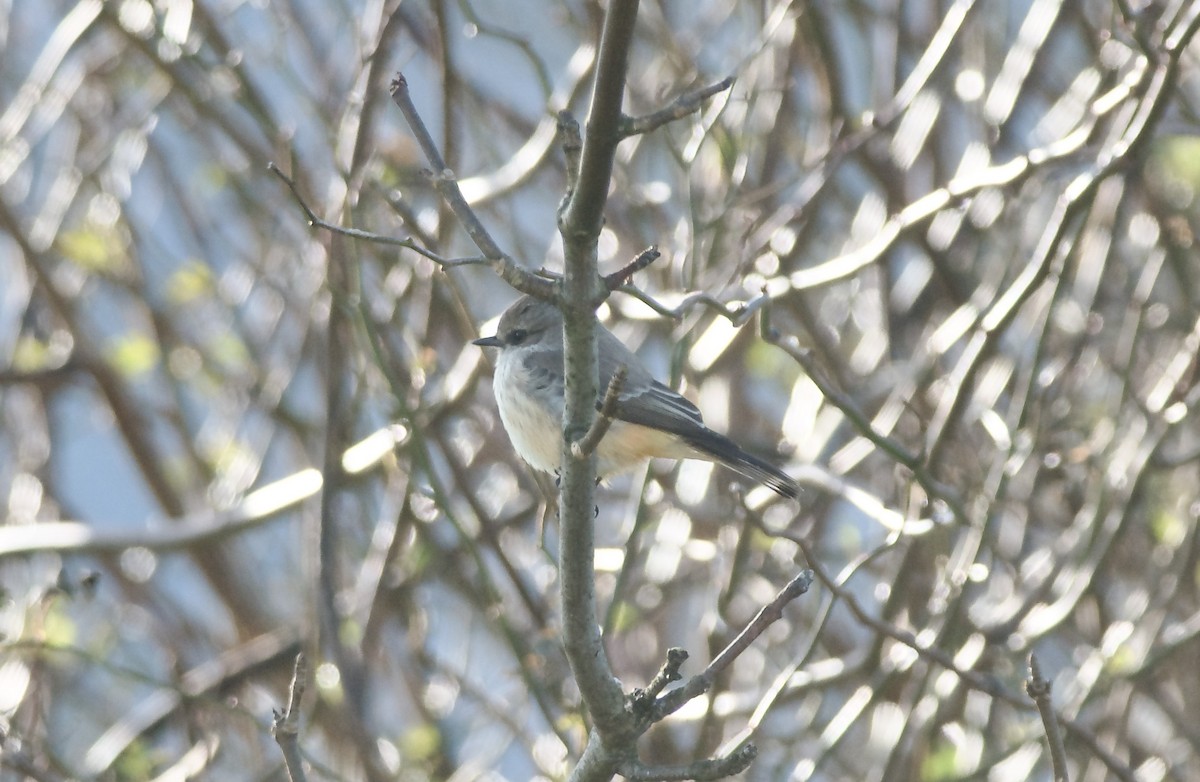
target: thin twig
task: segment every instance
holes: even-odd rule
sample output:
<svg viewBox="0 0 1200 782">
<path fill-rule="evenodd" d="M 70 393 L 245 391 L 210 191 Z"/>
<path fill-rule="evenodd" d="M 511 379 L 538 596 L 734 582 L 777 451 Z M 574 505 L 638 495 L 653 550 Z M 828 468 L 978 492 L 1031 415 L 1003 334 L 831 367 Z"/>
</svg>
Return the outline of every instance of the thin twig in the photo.
<svg viewBox="0 0 1200 782">
<path fill-rule="evenodd" d="M 726 304 L 710 294 L 702 292 L 695 292 L 685 295 L 676 306 L 670 307 L 620 277 L 624 275 L 632 275 L 654 262 L 659 256 L 647 257 L 648 253 L 657 252 L 657 247 L 653 245 L 620 270 L 604 277 L 603 281 L 611 291 L 619 291 L 642 302 L 659 315 L 680 322 L 694 307 L 701 306 L 728 320 L 735 326 L 744 325 L 759 310 L 773 300 L 765 291 L 750 300 Z M 541 266 L 534 274 L 549 280 L 563 280 L 562 273 Z"/>
<path fill-rule="evenodd" d="M 1000 163 L 979 167 L 954 178 L 945 185 L 916 199 L 891 216 L 864 244 L 839 256 L 793 272 L 770 281 L 774 285 L 785 282 L 789 292 L 819 288 L 850 277 L 885 256 L 901 239 L 948 209 L 956 208 L 978 193 L 993 189 L 1015 187 L 1054 163 L 1070 161 L 1086 149 L 1100 120 L 1126 105 L 1126 100 L 1142 82 L 1147 72 L 1145 68 L 1135 67 L 1114 87 L 1090 101 L 1090 110 L 1072 131 L 1049 143 Z M 838 148 L 829 163 L 834 165 L 873 136 L 873 123 L 847 142 L 848 146 Z M 787 294 L 776 293 L 776 299 Z M 823 172 L 817 176 L 828 178 Z"/>
<path fill-rule="evenodd" d="M 1037 706 L 1046 734 L 1054 776 L 1056 782 L 1069 782 L 1065 749 L 1061 733 L 1051 700 L 1051 683 L 1043 678 L 1035 655 L 1031 653 L 1029 659 L 1030 676 L 1025 683 L 1026 692 Z"/>
<path fill-rule="evenodd" d="M 290 685 L 289 700 L 285 711 L 275 710 L 272 732 L 283 753 L 285 763 L 291 782 L 305 782 L 306 778 L 298 744 L 300 708 L 306 685 L 307 671 L 305 653 L 299 652 L 295 660 L 293 678 Z"/>
<path fill-rule="evenodd" d="M 688 652 L 681 648 L 673 647 L 668 649 L 666 659 L 657 674 L 645 688 L 635 689 L 630 696 L 630 707 L 635 713 L 648 704 L 652 705 L 654 701 L 666 686 L 682 679 L 680 669 L 689 656 Z"/>
<path fill-rule="evenodd" d="M 812 358 L 811 352 L 784 338 L 765 321 L 760 335 L 767 342 L 779 348 L 799 364 L 809 378 L 820 390 L 822 397 L 845 415 L 856 431 L 898 463 L 906 467 L 928 495 L 943 500 L 960 524 L 968 524 L 970 518 L 961 498 L 950 488 L 935 477 L 922 457 L 910 451 L 897 441 L 877 431 L 869 418 L 859 407 L 856 401 L 836 387 L 823 370 Z"/>
<path fill-rule="evenodd" d="M 711 687 L 717 676 L 739 656 L 772 624 L 782 617 L 784 608 L 789 602 L 806 593 L 814 580 L 813 570 L 805 570 L 792 579 L 775 597 L 772 601 L 763 607 L 754 618 L 710 663 L 704 672 L 693 677 L 683 686 L 671 691 L 658 700 L 652 721 L 658 721 L 676 711 L 689 701 L 703 694 Z"/>
<path fill-rule="evenodd" d="M 618 772 L 628 780 L 671 782 L 678 780 L 693 780 L 706 782 L 735 776 L 746 770 L 757 756 L 758 750 L 754 744 L 748 743 L 720 758 L 702 760 L 679 766 L 647 766 L 636 760 L 627 761 L 619 766 Z"/>
<path fill-rule="evenodd" d="M 661 256 L 656 245 L 652 245 L 640 253 L 629 263 L 617 271 L 606 275 L 604 279 L 606 287 L 610 291 L 616 290 L 631 282 L 633 275 L 647 267 Z"/>
<path fill-rule="evenodd" d="M 680 96 L 668 106 L 658 111 L 638 117 L 622 117 L 620 130 L 623 137 L 647 133 L 672 121 L 680 119 L 699 110 L 704 101 L 713 96 L 730 88 L 734 81 L 733 77 L 726 77 L 717 83 L 696 89 Z"/>
<path fill-rule="evenodd" d="M 912 632 L 895 626 L 876 617 L 862 606 L 855 595 L 841 585 L 815 558 L 810 543 L 804 536 L 782 529 L 768 528 L 764 525 L 762 529 L 770 535 L 787 539 L 797 544 L 823 586 L 848 607 L 858 621 L 884 636 L 900 643 L 917 653 L 919 657 L 925 658 L 952 672 L 969 686 L 1019 709 L 1026 710 L 1033 708 L 1021 696 L 1005 687 L 997 678 L 959 666 L 951 655 L 941 649 L 919 641 Z M 1130 768 L 1100 745 L 1093 733 L 1067 717 L 1059 715 L 1059 720 L 1073 738 L 1086 744 L 1091 752 L 1119 779 L 1130 782 L 1135 778 Z"/>
<path fill-rule="evenodd" d="M 689 294 L 674 308 L 669 307 L 654 299 L 648 294 L 634 286 L 626 284 L 616 289 L 641 301 L 659 314 L 677 321 L 682 319 L 693 307 L 702 306 L 729 320 L 734 326 L 740 326 L 747 322 L 754 313 L 771 300 L 767 293 L 761 293 L 749 301 L 726 304 L 707 293 L 697 292 Z"/>
<path fill-rule="evenodd" d="M 510 257 L 502 251 L 463 196 L 454 173 L 447 166 L 411 99 L 407 81 L 402 73 L 397 73 L 390 86 L 390 93 L 395 104 L 399 108 L 433 170 L 431 180 L 443 199 L 453 212 L 494 271 L 517 290 L 548 300 L 554 290 L 549 282 L 516 265 Z"/>
<path fill-rule="evenodd" d="M 436 263 L 443 268 L 450 268 L 469 265 L 489 265 L 491 260 L 483 256 L 459 258 L 445 258 L 429 250 L 411 238 L 398 238 L 358 229 L 332 224 L 317 216 L 301 195 L 294 181 L 289 177 L 273 162 L 268 162 L 267 168 L 285 183 L 305 215 L 310 226 L 348 237 L 386 245 L 403 247 L 411 250 Z"/>
<path fill-rule="evenodd" d="M 610 380 L 603 400 L 599 410 L 590 427 L 583 437 L 571 443 L 571 452 L 575 459 L 584 460 L 594 452 L 607 432 L 615 416 L 618 399 L 626 378 L 628 370 L 625 365 L 619 365 Z"/>
<path fill-rule="evenodd" d="M 951 671 L 977 690 L 1003 699 L 1013 705 L 1020 707 L 1028 706 L 1019 697 L 1005 690 L 998 680 L 975 671 L 963 668 L 956 663 L 952 656 L 940 649 L 920 642 L 912 632 L 892 625 L 876 617 L 864 608 L 855 595 L 838 583 L 837 579 L 823 567 L 813 553 L 810 542 L 802 535 L 783 529 L 770 529 L 762 527 L 769 535 L 781 537 L 797 544 L 822 585 L 846 605 L 858 620 L 882 635 L 898 642 Z"/>
<path fill-rule="evenodd" d="M 1184 49 L 1200 29 L 1200 9 L 1195 9 L 1188 25 L 1176 31 L 1166 43 L 1170 58 L 1152 71 L 1142 93 L 1135 98 L 1136 112 L 1119 138 L 1099 152 L 1094 163 L 1075 176 L 1059 196 L 1033 255 L 1011 285 L 984 310 L 975 333 L 960 355 L 950 375 L 950 380 L 928 425 L 926 438 L 929 463 L 936 465 L 951 439 L 947 434 L 961 419 L 981 371 L 1025 304 L 1055 272 L 1054 267 L 1064 248 L 1069 251 L 1078 238 L 1081 222 L 1075 218 L 1091 209 L 1102 182 L 1124 171 L 1126 167 L 1155 136 L 1154 132 L 1171 102 L 1181 71 L 1181 57 Z"/>
<path fill-rule="evenodd" d="M 407 80 L 402 73 L 397 73 L 390 85 L 390 93 L 393 101 L 401 111 L 432 169 L 432 181 L 445 201 L 449 205 L 477 246 L 487 257 L 497 259 L 507 257 L 466 202 L 459 189 L 454 172 L 449 169 L 436 144 L 412 102 Z"/>
</svg>

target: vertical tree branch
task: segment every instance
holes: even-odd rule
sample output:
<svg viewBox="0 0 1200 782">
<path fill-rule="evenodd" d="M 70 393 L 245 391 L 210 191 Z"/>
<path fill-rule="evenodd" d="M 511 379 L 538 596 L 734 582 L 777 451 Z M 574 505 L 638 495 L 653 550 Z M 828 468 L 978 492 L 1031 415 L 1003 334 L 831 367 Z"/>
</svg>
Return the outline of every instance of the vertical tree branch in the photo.
<svg viewBox="0 0 1200 782">
<path fill-rule="evenodd" d="M 588 749 L 603 762 L 582 764 L 576 770 L 575 779 L 606 779 L 615 773 L 616 759 L 604 757 L 605 738 L 618 733 L 625 722 L 623 690 L 608 665 L 596 613 L 594 573 L 594 510 L 595 456 L 581 461 L 571 457 L 570 444 L 588 432 L 595 414 L 598 381 L 594 310 L 608 292 L 597 270 L 597 246 L 622 117 L 621 108 L 630 46 L 638 8 L 638 0 L 612 0 L 604 20 L 595 87 L 583 142 L 577 185 L 560 217 L 560 230 L 564 244 L 565 268 L 559 297 L 564 316 L 566 395 L 564 409 L 560 515 L 561 519 L 560 571 L 564 645 L 585 704 L 595 722 L 599 736 L 593 736 Z"/>
</svg>

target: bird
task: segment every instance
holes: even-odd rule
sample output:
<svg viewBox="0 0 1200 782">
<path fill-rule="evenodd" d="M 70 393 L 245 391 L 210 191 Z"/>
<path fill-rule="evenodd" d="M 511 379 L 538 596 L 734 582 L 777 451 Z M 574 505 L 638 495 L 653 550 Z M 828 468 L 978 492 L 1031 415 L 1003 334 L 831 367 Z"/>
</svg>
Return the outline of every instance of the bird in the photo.
<svg viewBox="0 0 1200 782">
<path fill-rule="evenodd" d="M 800 494 L 797 482 L 773 464 L 746 451 L 728 437 L 707 427 L 698 408 L 683 396 L 654 378 L 631 350 L 602 325 L 597 325 L 596 337 L 600 388 L 605 388 L 622 365 L 627 372 L 613 406 L 611 425 L 596 449 L 596 470 L 601 479 L 617 474 L 651 458 L 696 459 L 719 463 L 772 489 L 783 497 L 794 499 Z M 562 313 L 555 304 L 525 294 L 502 313 L 495 335 L 474 340 L 476 346 L 499 349 L 492 383 L 501 419 L 516 451 L 531 467 L 554 475 L 559 472 L 562 446 L 561 433 L 565 391 Z"/>
</svg>

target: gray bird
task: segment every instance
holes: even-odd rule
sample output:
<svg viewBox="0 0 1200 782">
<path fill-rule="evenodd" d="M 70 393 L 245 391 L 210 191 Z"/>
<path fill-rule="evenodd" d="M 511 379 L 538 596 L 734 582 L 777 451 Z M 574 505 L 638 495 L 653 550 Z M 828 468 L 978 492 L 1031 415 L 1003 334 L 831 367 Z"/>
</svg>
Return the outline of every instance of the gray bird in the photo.
<svg viewBox="0 0 1200 782">
<path fill-rule="evenodd" d="M 613 422 L 596 450 L 597 472 L 602 478 L 629 469 L 650 458 L 698 459 L 719 462 L 791 499 L 800 492 L 797 483 L 774 465 L 741 449 L 733 440 L 706 427 L 697 406 L 652 377 L 635 355 L 602 325 L 596 332 L 600 389 L 605 389 L 618 367 L 624 365 L 628 373 L 618 395 Z M 559 471 L 564 393 L 563 319 L 560 310 L 552 304 L 526 295 L 514 303 L 500 318 L 496 335 L 475 340 L 474 345 L 499 348 L 493 384 L 501 419 L 519 455 L 534 468 L 551 473 Z"/>
</svg>

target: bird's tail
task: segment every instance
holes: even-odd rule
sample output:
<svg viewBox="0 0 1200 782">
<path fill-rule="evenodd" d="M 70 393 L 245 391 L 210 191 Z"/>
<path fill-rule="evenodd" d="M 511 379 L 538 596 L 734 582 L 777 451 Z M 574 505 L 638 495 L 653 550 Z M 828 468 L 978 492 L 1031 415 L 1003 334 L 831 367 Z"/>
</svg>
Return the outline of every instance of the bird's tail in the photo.
<svg viewBox="0 0 1200 782">
<path fill-rule="evenodd" d="M 702 435 L 684 438 L 688 445 L 707 458 L 720 462 L 741 474 L 770 488 L 782 496 L 796 500 L 800 491 L 799 484 L 780 469 L 763 459 L 746 452 L 730 439 L 710 430 Z"/>
</svg>

